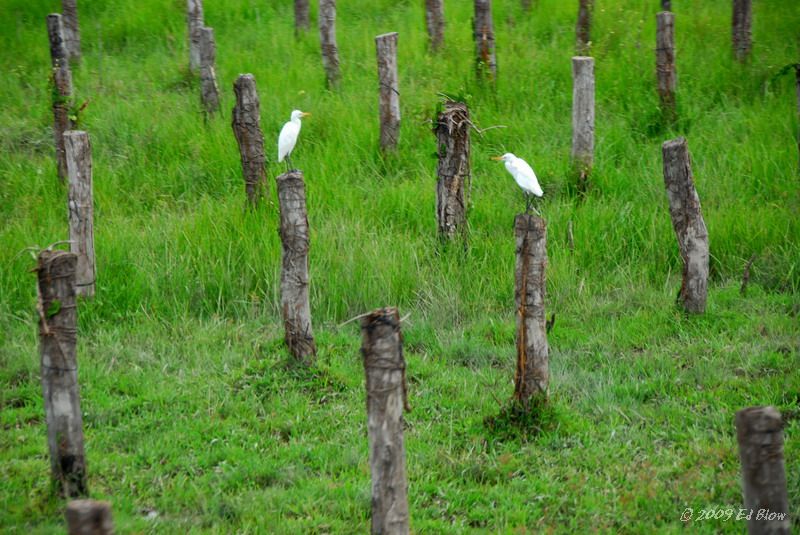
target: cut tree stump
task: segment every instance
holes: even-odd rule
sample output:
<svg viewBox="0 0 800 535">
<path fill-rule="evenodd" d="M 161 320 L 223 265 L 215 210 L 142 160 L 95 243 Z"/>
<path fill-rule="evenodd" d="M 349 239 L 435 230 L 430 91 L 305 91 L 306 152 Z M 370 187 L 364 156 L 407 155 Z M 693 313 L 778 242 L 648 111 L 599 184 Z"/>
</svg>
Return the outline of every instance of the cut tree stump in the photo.
<svg viewBox="0 0 800 535">
<path fill-rule="evenodd" d="M 234 83 L 236 102 L 232 115 L 232 127 L 239 146 L 248 203 L 251 207 L 257 205 L 263 196 L 266 185 L 266 173 L 265 168 L 266 160 L 263 135 L 260 126 L 260 107 L 255 80 L 252 74 L 241 74 Z"/>
<path fill-rule="evenodd" d="M 395 32 L 380 35 L 375 38 L 379 85 L 380 135 L 380 146 L 382 151 L 387 152 L 396 150 L 400 131 L 400 116 L 397 51 L 398 34 Z"/>
<path fill-rule="evenodd" d="M 77 255 L 76 282 L 76 293 L 80 296 L 93 297 L 95 293 L 96 274 L 93 223 L 93 202 L 92 151 L 88 134 L 83 131 L 68 131 L 64 135 L 68 173 L 68 205 L 70 250 Z"/>
<path fill-rule="evenodd" d="M 327 84 L 329 88 L 337 88 L 340 81 L 340 68 L 335 28 L 336 16 L 336 0 L 319 0 L 319 6 L 318 21 L 319 27 L 322 58 L 323 65 L 326 75 Z"/>
<path fill-rule="evenodd" d="M 468 201 L 464 189 L 471 177 L 470 158 L 470 126 L 469 111 L 465 103 L 446 101 L 444 110 L 439 115 L 433 131 L 436 136 L 438 161 L 437 174 L 438 178 L 437 185 L 436 208 L 439 236 L 445 238 L 453 238 L 460 232 L 466 230 L 466 209 Z"/>
<path fill-rule="evenodd" d="M 114 531 L 110 504 L 108 502 L 91 500 L 73 500 L 68 503 L 65 514 L 68 528 L 68 535 L 113 535 Z"/>
<path fill-rule="evenodd" d="M 479 79 L 487 78 L 492 82 L 496 81 L 497 67 L 495 49 L 495 40 L 491 7 L 491 0 L 475 0 L 474 5 L 473 35 L 476 48 L 476 61 L 477 75 Z"/>
<path fill-rule="evenodd" d="M 70 116 L 70 109 L 72 93 L 72 79 L 67 50 L 65 44 L 61 14 L 50 14 L 47 18 L 47 25 L 50 48 L 52 71 L 51 81 L 53 85 L 52 98 L 52 106 L 54 117 L 54 140 L 58 177 L 63 182 L 67 179 L 67 173 L 66 158 L 63 134 L 74 126 Z"/>
</svg>

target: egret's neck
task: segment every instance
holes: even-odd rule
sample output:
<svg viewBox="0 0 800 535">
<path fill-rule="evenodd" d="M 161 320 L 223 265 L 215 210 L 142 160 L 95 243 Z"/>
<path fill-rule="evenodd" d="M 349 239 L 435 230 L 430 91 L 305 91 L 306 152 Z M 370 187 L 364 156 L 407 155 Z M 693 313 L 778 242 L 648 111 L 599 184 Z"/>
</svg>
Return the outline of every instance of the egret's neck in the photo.
<svg viewBox="0 0 800 535">
<path fill-rule="evenodd" d="M 296 118 L 291 118 L 291 122 L 299 126 L 301 125 L 301 119 L 298 117 L 294 117 Z"/>
</svg>

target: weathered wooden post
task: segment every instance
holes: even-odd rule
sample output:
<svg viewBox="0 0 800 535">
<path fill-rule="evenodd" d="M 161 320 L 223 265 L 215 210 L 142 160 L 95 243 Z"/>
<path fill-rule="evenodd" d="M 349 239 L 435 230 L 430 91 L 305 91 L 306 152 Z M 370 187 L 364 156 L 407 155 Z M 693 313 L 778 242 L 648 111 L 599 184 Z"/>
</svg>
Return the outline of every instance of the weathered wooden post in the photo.
<svg viewBox="0 0 800 535">
<path fill-rule="evenodd" d="M 445 22 L 443 4 L 445 0 L 425 0 L 426 16 L 426 25 L 430 44 L 432 51 L 438 51 L 441 47 L 443 43 Z"/>
<path fill-rule="evenodd" d="M 659 96 L 663 115 L 667 121 L 672 122 L 676 117 L 676 107 L 675 94 L 677 82 L 675 64 L 674 33 L 674 14 L 670 12 L 658 12 L 657 17 L 656 58 L 656 66 Z"/>
<path fill-rule="evenodd" d="M 591 25 L 591 18 L 593 6 L 593 0 L 579 0 L 579 9 L 576 27 L 576 51 L 578 55 L 588 55 L 591 43 L 590 29 Z"/>
<path fill-rule="evenodd" d="M 668 198 L 670 215 L 683 262 L 683 272 L 682 283 L 678 299 L 685 310 L 691 313 L 704 313 L 707 296 L 707 283 L 709 268 L 709 241 L 707 229 L 702 216 L 699 197 L 695 188 L 687 142 L 684 137 L 664 142 L 662 147 L 664 179 Z"/>
<path fill-rule="evenodd" d="M 264 143 L 263 136 L 260 126 L 260 106 L 254 76 L 250 74 L 241 74 L 234 83 L 236 103 L 233 109 L 232 125 L 239 147 L 247 196 L 250 206 L 255 206 L 263 195 L 266 182 Z"/>
<path fill-rule="evenodd" d="M 791 530 L 783 449 L 782 419 L 780 414 L 773 406 L 745 408 L 737 412 L 735 419 L 742 472 L 745 515 L 748 514 L 748 534 L 753 535 L 789 535 Z"/>
<path fill-rule="evenodd" d="M 57 250 L 45 250 L 39 253 L 37 266 L 38 286 L 39 341 L 41 362 L 41 377 L 46 418 L 52 477 L 59 487 L 60 493 L 66 497 L 80 497 L 88 494 L 84 445 L 77 370 L 77 318 L 75 284 L 76 254 Z"/>
<path fill-rule="evenodd" d="M 361 320 L 362 340 L 362 352 L 366 377 L 369 454 L 372 483 L 372 507 L 371 534 L 390 535 L 409 534 L 409 520 L 403 432 L 403 412 L 407 407 L 404 359 L 399 315 L 395 307 L 374 310 Z"/>
<path fill-rule="evenodd" d="M 514 397 L 526 410 L 530 405 L 532 398 L 547 399 L 549 380 L 549 351 L 546 333 L 545 300 L 545 272 L 547 263 L 546 240 L 546 223 L 542 218 L 528 214 L 518 214 L 515 219 L 514 229 L 516 242 L 515 299 L 517 310 L 517 360 Z"/>
<path fill-rule="evenodd" d="M 307 365 L 312 364 L 316 354 L 316 349 L 313 336 L 309 296 L 309 275 L 308 270 L 309 232 L 304 181 L 302 172 L 293 170 L 276 177 L 280 216 L 280 234 L 282 245 L 282 264 L 280 290 L 281 294 L 281 308 L 285 331 L 285 340 L 291 354 L 299 361 Z"/>
<path fill-rule="evenodd" d="M 190 69 L 195 72 L 199 70 L 201 66 L 200 32 L 204 25 L 203 0 L 187 0 L 187 17 L 190 65 Z"/>
<path fill-rule="evenodd" d="M 671 0 L 661 0 L 660 2 L 662 11 L 671 11 Z"/>
<path fill-rule="evenodd" d="M 733 0 L 732 33 L 733 48 L 736 59 L 741 62 L 745 62 L 748 59 L 752 45 L 751 37 L 752 15 L 752 0 Z"/>
<path fill-rule="evenodd" d="M 62 20 L 64 41 L 67 54 L 69 60 L 78 61 L 81 56 L 80 36 L 77 9 L 77 0 L 62 0 Z"/>
<path fill-rule="evenodd" d="M 474 7 L 473 34 L 476 46 L 476 65 L 478 78 L 487 78 L 491 81 L 495 81 L 497 68 L 495 50 L 495 38 L 493 28 L 493 22 L 491 8 L 491 0 L 475 0 Z"/>
<path fill-rule="evenodd" d="M 205 109 L 208 114 L 212 114 L 219 111 L 219 91 L 215 71 L 215 67 L 216 49 L 213 29 L 209 27 L 203 27 L 200 31 L 200 68 L 201 90 L 201 99 Z"/>
<path fill-rule="evenodd" d="M 593 164 L 595 117 L 595 94 L 594 61 L 592 57 L 577 56 L 572 58 L 573 90 L 572 125 L 573 132 L 572 139 L 572 155 L 573 166 L 578 178 L 578 191 L 586 191 L 588 184 L 588 180 Z"/>
<path fill-rule="evenodd" d="M 319 9 L 318 18 L 323 66 L 326 74 L 327 84 L 329 88 L 334 88 L 338 87 L 340 79 L 340 70 L 335 28 L 336 12 L 336 0 L 319 0 Z"/>
<path fill-rule="evenodd" d="M 108 502 L 85 499 L 87 500 L 73 500 L 68 503 L 65 514 L 68 528 L 68 535 L 113 535 L 114 530 L 110 504 Z"/>
<path fill-rule="evenodd" d="M 796 82 L 797 107 L 798 121 L 798 132 L 797 139 L 798 151 L 798 155 L 800 155 L 800 63 L 795 64 Z M 800 159 L 799 164 L 800 166 Z"/>
<path fill-rule="evenodd" d="M 398 34 L 395 32 L 380 35 L 375 38 L 379 85 L 380 131 L 380 147 L 384 152 L 396 150 L 400 131 L 400 116 L 397 51 Z"/>
<path fill-rule="evenodd" d="M 67 131 L 64 136 L 68 174 L 68 205 L 70 250 L 77 255 L 76 280 L 76 295 L 91 297 L 95 294 L 96 275 L 93 224 L 92 163 L 91 145 L 88 134 L 83 131 Z"/>
<path fill-rule="evenodd" d="M 297 35 L 308 30 L 310 26 L 309 11 L 309 0 L 294 0 L 295 28 L 295 34 Z"/>
<path fill-rule="evenodd" d="M 465 184 L 471 177 L 470 160 L 470 128 L 469 111 L 465 103 L 446 101 L 444 110 L 439 115 L 433 131 L 436 136 L 438 161 L 437 174 L 438 178 L 437 185 L 436 210 L 439 235 L 444 238 L 452 238 L 460 231 L 466 228 L 466 211 L 467 201 L 465 193 Z"/>
<path fill-rule="evenodd" d="M 72 94 L 72 81 L 67 52 L 64 41 L 61 14 L 50 14 L 47 18 L 47 25 L 50 47 L 53 89 L 52 94 L 52 105 L 54 117 L 54 140 L 58 175 L 62 182 L 67 178 L 67 172 L 63 133 L 73 128 L 73 123 L 70 117 L 70 101 Z"/>
</svg>

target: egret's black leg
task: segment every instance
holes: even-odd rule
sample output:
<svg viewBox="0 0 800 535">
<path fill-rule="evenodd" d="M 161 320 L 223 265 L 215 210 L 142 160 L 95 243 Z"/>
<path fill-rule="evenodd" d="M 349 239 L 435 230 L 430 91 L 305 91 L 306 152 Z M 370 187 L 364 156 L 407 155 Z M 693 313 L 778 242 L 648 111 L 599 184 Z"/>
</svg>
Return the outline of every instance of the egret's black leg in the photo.
<svg viewBox="0 0 800 535">
<path fill-rule="evenodd" d="M 291 160 L 289 155 L 286 156 L 287 173 L 291 171 L 292 167 Z"/>
<path fill-rule="evenodd" d="M 524 193 L 525 198 L 526 202 L 526 209 L 525 213 L 528 214 L 530 213 L 531 203 L 531 196 L 526 193 Z"/>
</svg>

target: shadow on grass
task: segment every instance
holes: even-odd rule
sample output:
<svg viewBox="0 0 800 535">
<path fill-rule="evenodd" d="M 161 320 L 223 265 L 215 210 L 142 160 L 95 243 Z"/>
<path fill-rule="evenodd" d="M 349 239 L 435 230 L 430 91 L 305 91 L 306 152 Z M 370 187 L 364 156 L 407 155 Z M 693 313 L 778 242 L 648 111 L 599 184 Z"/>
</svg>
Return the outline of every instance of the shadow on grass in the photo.
<svg viewBox="0 0 800 535">
<path fill-rule="evenodd" d="M 498 415 L 486 417 L 483 422 L 487 440 L 503 442 L 517 440 L 528 441 L 533 440 L 545 433 L 554 431 L 561 427 L 560 412 L 555 404 L 545 396 L 531 398 L 527 408 L 517 400 L 512 400 L 502 407 Z"/>
</svg>

